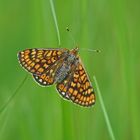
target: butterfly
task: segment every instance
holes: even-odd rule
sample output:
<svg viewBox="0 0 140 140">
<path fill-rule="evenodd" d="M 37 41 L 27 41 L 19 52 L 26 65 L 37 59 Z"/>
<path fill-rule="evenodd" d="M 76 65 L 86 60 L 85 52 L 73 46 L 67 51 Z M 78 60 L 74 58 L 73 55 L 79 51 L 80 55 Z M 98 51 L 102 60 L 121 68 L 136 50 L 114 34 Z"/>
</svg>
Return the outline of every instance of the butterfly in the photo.
<svg viewBox="0 0 140 140">
<path fill-rule="evenodd" d="M 77 47 L 71 50 L 61 48 L 55 49 L 27 49 L 19 52 L 18 55 L 18 59 L 21 66 L 27 71 L 32 74 L 32 75 L 34 79 L 39 85 L 44 86 L 48 86 L 54 84 L 56 84 L 56 88 L 59 94 L 65 99 L 84 107 L 89 107 L 95 104 L 95 93 L 84 67 L 78 54 L 78 49 Z"/>
</svg>

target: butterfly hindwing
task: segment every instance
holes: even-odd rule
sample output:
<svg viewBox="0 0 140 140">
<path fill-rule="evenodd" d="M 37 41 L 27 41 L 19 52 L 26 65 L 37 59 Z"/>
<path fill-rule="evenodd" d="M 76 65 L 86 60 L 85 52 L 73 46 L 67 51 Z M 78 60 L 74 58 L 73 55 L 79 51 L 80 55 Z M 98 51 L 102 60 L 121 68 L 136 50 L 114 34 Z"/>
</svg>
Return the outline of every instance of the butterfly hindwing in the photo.
<svg viewBox="0 0 140 140">
<path fill-rule="evenodd" d="M 47 73 L 45 73 L 41 75 L 37 75 L 33 74 L 33 77 L 38 84 L 42 86 L 48 86 L 53 84 L 54 83 L 54 79 L 46 74 Z"/>
<path fill-rule="evenodd" d="M 68 100 L 69 100 L 69 97 L 67 93 L 69 87 L 68 86 L 68 82 L 66 78 L 64 81 L 56 85 L 56 88 L 60 95 L 62 97 Z"/>
<path fill-rule="evenodd" d="M 56 62 L 61 57 L 65 50 L 63 49 L 27 49 L 18 53 L 18 58 L 21 65 L 23 67 L 29 72 L 33 74 L 40 75 L 47 72 L 45 71 Z"/>
<path fill-rule="evenodd" d="M 77 62 L 74 63 L 74 64 L 71 65 L 70 73 L 64 78 L 61 82 L 57 83 L 56 88 L 59 93 L 61 96 L 62 97 L 69 100 L 68 92 L 69 88 L 69 84 L 72 77 L 72 73 L 73 73 L 76 67 L 75 63 Z"/>
<path fill-rule="evenodd" d="M 60 62 L 58 60 L 58 64 L 57 65 L 53 65 L 46 70 L 46 72 L 40 75 L 33 74 L 33 77 L 37 83 L 38 83 L 42 86 L 46 86 L 51 85 L 54 83 L 55 79 L 55 73 L 57 69 Z"/>
</svg>

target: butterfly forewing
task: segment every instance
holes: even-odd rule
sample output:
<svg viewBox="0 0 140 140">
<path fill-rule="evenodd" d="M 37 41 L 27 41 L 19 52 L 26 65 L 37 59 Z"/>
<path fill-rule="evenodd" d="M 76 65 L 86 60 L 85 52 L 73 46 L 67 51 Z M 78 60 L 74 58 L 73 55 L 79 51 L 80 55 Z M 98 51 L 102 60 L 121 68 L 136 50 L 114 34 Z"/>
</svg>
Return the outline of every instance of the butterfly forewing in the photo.
<svg viewBox="0 0 140 140">
<path fill-rule="evenodd" d="M 58 60 L 59 60 L 61 56 L 62 56 L 65 51 L 65 49 L 27 49 L 18 53 L 18 57 L 19 61 L 22 66 L 23 67 L 29 72 L 36 75 L 40 75 L 47 72 L 45 71 L 51 66 Z"/>
<path fill-rule="evenodd" d="M 75 71 L 70 74 L 63 82 L 58 84 L 57 87 L 57 89 L 61 95 L 65 95 L 65 96 L 67 95 L 73 102 L 82 106 L 88 106 L 86 107 L 93 105 L 95 102 L 95 96 L 94 91 L 91 84 L 87 74 L 84 69 L 83 65 L 79 62 L 78 67 L 77 65 Z M 67 83 L 64 81 L 68 81 Z"/>
<path fill-rule="evenodd" d="M 91 83 L 87 74 L 82 64 L 80 62 L 78 66 L 79 67 L 77 67 L 70 84 L 70 88 L 68 94 L 69 98 L 74 102 L 80 105 L 85 106 L 90 106 L 94 104 L 95 102 L 95 96 L 94 91 L 92 87 Z"/>
</svg>

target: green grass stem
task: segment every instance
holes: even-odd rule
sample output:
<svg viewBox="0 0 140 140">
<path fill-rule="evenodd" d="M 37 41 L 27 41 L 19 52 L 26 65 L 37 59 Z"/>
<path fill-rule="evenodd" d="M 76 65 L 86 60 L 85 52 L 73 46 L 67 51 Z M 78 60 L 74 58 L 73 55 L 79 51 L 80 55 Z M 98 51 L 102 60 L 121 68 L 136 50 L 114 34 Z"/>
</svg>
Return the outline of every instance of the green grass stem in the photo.
<svg viewBox="0 0 140 140">
<path fill-rule="evenodd" d="M 111 124 L 107 113 L 103 99 L 101 94 L 100 89 L 95 76 L 93 78 L 95 82 L 97 90 L 98 95 L 102 110 L 104 115 L 105 121 L 106 122 L 109 133 L 111 140 L 115 140 L 115 138 L 112 127 L 111 128 Z"/>
<path fill-rule="evenodd" d="M 1 107 L 0 110 L 0 116 L 2 113 L 6 108 L 15 96 L 22 87 L 26 80 L 28 76 L 27 74 L 24 79 L 22 81 L 14 92 L 8 99 Z"/>
<path fill-rule="evenodd" d="M 56 29 L 58 40 L 58 44 L 60 47 L 61 43 L 60 34 L 58 25 L 57 20 L 57 19 L 54 6 L 53 1 L 54 0 L 50 0 L 50 4 L 52 13 L 53 16 Z"/>
</svg>

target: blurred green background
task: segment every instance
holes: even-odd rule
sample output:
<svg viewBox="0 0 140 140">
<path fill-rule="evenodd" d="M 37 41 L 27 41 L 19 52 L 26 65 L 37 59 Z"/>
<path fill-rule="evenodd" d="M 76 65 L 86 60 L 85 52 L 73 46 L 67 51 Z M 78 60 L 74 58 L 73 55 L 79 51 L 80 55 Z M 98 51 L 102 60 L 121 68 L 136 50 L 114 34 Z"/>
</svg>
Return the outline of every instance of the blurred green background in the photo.
<svg viewBox="0 0 140 140">
<path fill-rule="evenodd" d="M 94 87 L 95 85 L 93 78 L 94 74 L 96 76 L 107 111 L 114 133 L 116 140 L 140 140 L 140 113 L 139 109 L 140 105 L 139 98 L 140 98 L 139 89 L 140 77 L 138 73 L 140 72 L 140 57 L 139 53 L 140 49 L 140 14 L 139 9 L 140 1 L 120 0 L 72 0 L 68 1 L 64 0 L 54 0 L 54 4 L 60 32 L 61 42 L 61 47 L 71 49 L 75 47 L 73 41 L 69 36 L 65 29 L 67 25 L 70 25 L 74 38 L 81 48 L 101 49 L 101 54 L 81 50 L 79 52 Z M 75 105 L 62 99 L 55 90 L 55 86 L 47 87 L 44 88 L 35 83 L 30 74 L 28 74 L 29 76 L 16 95 L 6 107 L 6 109 L 0 113 L 0 140 L 110 140 L 110 138 L 106 124 L 97 93 L 96 94 L 97 101 L 94 107 L 90 108 L 83 108 Z M 0 0 L 0 108 L 15 91 L 28 73 L 20 67 L 17 58 L 17 52 L 27 48 L 59 48 L 58 43 L 57 34 L 49 0 Z"/>
</svg>

